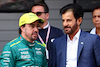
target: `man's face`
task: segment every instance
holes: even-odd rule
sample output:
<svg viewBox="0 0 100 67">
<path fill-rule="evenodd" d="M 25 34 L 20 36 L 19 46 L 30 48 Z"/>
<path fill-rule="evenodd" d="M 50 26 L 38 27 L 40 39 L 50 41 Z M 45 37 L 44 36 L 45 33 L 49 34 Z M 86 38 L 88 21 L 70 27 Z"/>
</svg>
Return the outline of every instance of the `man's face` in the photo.
<svg viewBox="0 0 100 67">
<path fill-rule="evenodd" d="M 22 33 L 22 35 L 27 41 L 32 42 L 37 39 L 39 31 L 38 33 L 38 29 L 39 23 L 40 22 L 36 21 L 30 24 L 25 24 L 25 27 L 21 27 Z"/>
<path fill-rule="evenodd" d="M 31 10 L 31 12 L 32 12 L 36 14 L 38 13 L 36 12 L 41 12 L 41 14 L 37 15 L 40 19 L 41 18 L 46 22 L 49 17 L 48 18 L 49 14 L 47 13 L 45 13 L 45 11 L 43 7 L 44 6 L 33 6 Z"/>
<path fill-rule="evenodd" d="M 100 9 L 96 9 L 94 10 L 92 15 L 93 15 L 92 19 L 95 26 L 95 27 L 100 28 Z"/>
<path fill-rule="evenodd" d="M 65 32 L 65 33 L 70 35 L 75 33 L 77 33 L 75 32 L 79 30 L 79 25 L 78 25 L 76 20 L 74 16 L 72 11 L 67 11 L 66 13 L 62 14 L 63 27 Z"/>
</svg>

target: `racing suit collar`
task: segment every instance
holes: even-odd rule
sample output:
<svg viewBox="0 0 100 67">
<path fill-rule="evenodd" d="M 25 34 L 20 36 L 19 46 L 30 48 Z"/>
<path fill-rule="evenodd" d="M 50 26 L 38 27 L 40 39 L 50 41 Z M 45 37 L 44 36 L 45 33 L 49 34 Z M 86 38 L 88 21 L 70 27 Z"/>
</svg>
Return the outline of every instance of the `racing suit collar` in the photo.
<svg viewBox="0 0 100 67">
<path fill-rule="evenodd" d="M 33 41 L 33 43 L 28 42 L 27 40 L 22 37 L 22 35 L 20 35 L 20 38 L 21 42 L 30 47 L 35 45 L 35 41 Z"/>
</svg>

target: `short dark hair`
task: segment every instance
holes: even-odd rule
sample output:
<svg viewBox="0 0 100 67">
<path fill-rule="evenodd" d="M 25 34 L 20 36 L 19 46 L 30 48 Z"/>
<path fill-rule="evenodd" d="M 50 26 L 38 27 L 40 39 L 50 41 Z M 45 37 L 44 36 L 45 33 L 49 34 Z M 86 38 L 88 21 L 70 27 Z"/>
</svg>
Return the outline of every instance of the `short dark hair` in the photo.
<svg viewBox="0 0 100 67">
<path fill-rule="evenodd" d="M 19 29 L 19 34 L 21 34 L 21 32 L 22 32 L 20 28 Z M 25 23 L 24 25 L 21 26 L 25 27 Z"/>
<path fill-rule="evenodd" d="M 82 7 L 80 5 L 76 4 L 69 4 L 65 6 L 60 9 L 60 13 L 61 15 L 65 13 L 67 12 L 65 11 L 71 10 L 73 13 L 76 20 L 81 17 L 83 18 L 84 11 Z"/>
<path fill-rule="evenodd" d="M 93 10 L 92 13 L 93 15 L 94 10 L 99 9 L 100 9 L 100 6 L 96 6 Z"/>
<path fill-rule="evenodd" d="M 36 2 L 38 3 L 34 3 L 32 7 L 37 6 L 43 6 L 44 7 L 44 11 L 47 13 L 49 13 L 49 9 L 46 3 L 44 2 Z"/>
</svg>

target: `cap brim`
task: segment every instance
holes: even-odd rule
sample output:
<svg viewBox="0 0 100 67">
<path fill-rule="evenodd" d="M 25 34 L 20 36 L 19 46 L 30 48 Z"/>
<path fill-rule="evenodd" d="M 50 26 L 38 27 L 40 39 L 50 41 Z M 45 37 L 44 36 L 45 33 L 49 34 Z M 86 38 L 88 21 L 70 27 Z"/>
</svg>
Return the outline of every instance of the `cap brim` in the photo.
<svg viewBox="0 0 100 67">
<path fill-rule="evenodd" d="M 37 19 L 33 21 L 33 20 L 28 21 L 26 24 L 30 24 L 36 21 L 39 21 L 39 23 L 44 23 L 44 20 L 42 19 Z"/>
<path fill-rule="evenodd" d="M 44 23 L 44 21 L 45 20 L 41 19 L 36 20 L 40 22 L 38 23 Z"/>
</svg>

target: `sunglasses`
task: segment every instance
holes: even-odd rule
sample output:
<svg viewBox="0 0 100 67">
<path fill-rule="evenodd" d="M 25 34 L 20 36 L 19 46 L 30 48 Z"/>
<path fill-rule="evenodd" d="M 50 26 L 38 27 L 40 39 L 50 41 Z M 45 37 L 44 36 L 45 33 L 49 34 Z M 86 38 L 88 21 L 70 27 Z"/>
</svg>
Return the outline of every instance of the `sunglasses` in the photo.
<svg viewBox="0 0 100 67">
<path fill-rule="evenodd" d="M 46 12 L 35 12 L 37 13 L 33 12 L 31 13 L 33 13 L 37 15 L 37 16 L 41 16 L 42 13 L 48 13 Z"/>
</svg>

